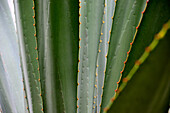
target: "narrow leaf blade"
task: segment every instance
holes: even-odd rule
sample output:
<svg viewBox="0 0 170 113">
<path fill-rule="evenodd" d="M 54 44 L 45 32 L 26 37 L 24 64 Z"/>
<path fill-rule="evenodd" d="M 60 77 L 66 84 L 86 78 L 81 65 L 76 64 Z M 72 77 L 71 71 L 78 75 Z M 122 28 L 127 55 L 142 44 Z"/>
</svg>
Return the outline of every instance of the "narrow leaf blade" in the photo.
<svg viewBox="0 0 170 113">
<path fill-rule="evenodd" d="M 133 42 L 135 35 L 135 34 L 137 31 L 136 27 L 139 25 L 143 15 L 142 12 L 143 11 L 144 11 L 147 5 L 146 2 L 146 0 L 133 0 L 129 1 L 125 0 L 118 0 L 116 4 L 115 14 L 114 16 L 112 28 L 108 53 L 105 77 L 104 87 L 103 96 L 102 107 L 102 111 L 109 103 L 111 98 L 115 95 L 115 91 L 117 88 L 117 83 L 119 82 L 124 65 L 124 63 L 126 59 L 129 52 L 128 52 L 130 48 L 130 43 Z"/>
</svg>

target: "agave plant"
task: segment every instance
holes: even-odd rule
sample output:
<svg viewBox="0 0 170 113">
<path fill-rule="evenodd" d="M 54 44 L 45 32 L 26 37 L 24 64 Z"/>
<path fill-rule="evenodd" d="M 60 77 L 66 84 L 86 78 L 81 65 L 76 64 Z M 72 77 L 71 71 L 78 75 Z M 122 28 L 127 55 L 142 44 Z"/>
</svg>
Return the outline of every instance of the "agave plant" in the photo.
<svg viewBox="0 0 170 113">
<path fill-rule="evenodd" d="M 43 0 L 14 0 L 15 17 L 16 22 L 13 21 L 7 0 L 0 0 L 0 113 L 91 113 L 164 113 L 168 112 L 170 96 L 170 33 L 168 30 L 170 27 L 170 0 L 165 0 L 97 0 Z"/>
</svg>

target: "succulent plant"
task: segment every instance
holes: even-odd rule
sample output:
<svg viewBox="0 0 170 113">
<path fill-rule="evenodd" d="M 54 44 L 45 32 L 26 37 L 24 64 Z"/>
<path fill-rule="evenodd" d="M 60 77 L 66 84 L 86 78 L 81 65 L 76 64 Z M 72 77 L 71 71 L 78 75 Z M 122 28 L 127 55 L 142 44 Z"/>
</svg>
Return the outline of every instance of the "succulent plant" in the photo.
<svg viewBox="0 0 170 113">
<path fill-rule="evenodd" d="M 164 113 L 168 112 L 170 96 L 170 31 L 167 30 L 170 29 L 170 0 L 97 0 L 99 1 L 90 0 L 14 0 L 16 27 L 13 21 L 7 0 L 0 0 L 0 113 L 91 113 Z"/>
</svg>

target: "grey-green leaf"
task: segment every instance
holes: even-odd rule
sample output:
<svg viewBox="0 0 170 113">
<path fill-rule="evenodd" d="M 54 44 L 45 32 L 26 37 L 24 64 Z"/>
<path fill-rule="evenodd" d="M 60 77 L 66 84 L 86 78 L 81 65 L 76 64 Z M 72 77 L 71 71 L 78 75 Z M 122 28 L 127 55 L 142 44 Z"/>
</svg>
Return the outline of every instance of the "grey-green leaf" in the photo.
<svg viewBox="0 0 170 113">
<path fill-rule="evenodd" d="M 34 17 L 35 19 L 34 4 L 35 6 L 34 1 L 30 0 L 14 0 L 15 10 L 15 14 L 16 18 L 17 28 L 19 39 L 20 50 L 21 56 L 21 61 L 23 73 L 24 82 L 26 87 L 23 89 L 25 89 L 28 101 L 28 106 L 27 106 L 30 112 L 32 113 L 34 112 L 39 113 L 43 112 L 43 104 L 41 94 L 41 90 L 39 69 L 38 57 L 37 44 L 36 30 L 34 26 L 35 22 Z"/>
<path fill-rule="evenodd" d="M 169 82 L 170 78 L 170 59 L 169 61 L 170 54 L 169 50 L 170 46 L 169 41 L 170 43 L 170 32 L 168 32 L 168 33 L 165 38 L 165 39 L 160 40 L 160 44 L 156 47 L 154 51 L 150 53 L 150 55 L 146 60 L 139 68 L 139 69 L 134 75 L 125 88 L 120 94 L 113 104 L 111 108 L 108 112 L 109 113 L 114 113 L 112 112 L 121 113 L 128 113 L 126 112 L 134 113 L 138 112 L 139 113 L 167 113 L 169 106 L 170 92 L 169 90 L 170 86 Z"/>
<path fill-rule="evenodd" d="M 104 88 L 102 104 L 102 110 L 105 108 L 110 101 L 111 97 L 113 97 L 115 93 L 115 91 L 117 87 L 117 83 L 119 80 L 121 76 L 121 71 L 123 70 L 125 59 L 126 61 L 127 56 L 127 52 L 128 52 L 130 48 L 130 44 L 133 40 L 135 36 L 136 28 L 140 22 L 140 21 L 142 17 L 142 11 L 145 9 L 146 5 L 146 0 L 118 0 L 116 4 L 116 7 L 113 22 L 110 40 L 110 43 L 108 53 L 105 77 Z"/>
<path fill-rule="evenodd" d="M 169 87 L 170 87 L 168 82 L 169 78 L 169 74 L 168 72 L 170 68 L 168 63 L 169 61 L 169 42 L 170 31 L 168 31 L 167 34 L 164 39 L 160 40 L 158 45 L 153 52 L 150 53 L 150 55 L 143 64 L 142 64 L 129 82 L 127 82 L 127 86 L 125 88 L 120 94 L 115 101 L 112 106 L 110 112 L 123 113 L 129 112 L 134 113 L 138 112 L 145 113 L 163 113 L 167 111 L 169 98 Z M 130 53 L 123 73 L 122 80 L 128 75 L 135 63 L 139 59 L 146 49 L 146 47 L 150 45 L 156 34 L 160 31 L 163 26 L 170 18 L 170 12 L 169 7 L 170 3 L 169 0 L 153 0 L 149 1 L 148 6 L 144 14 L 144 16 L 140 26 L 134 42 L 132 46 L 132 49 Z M 123 107 L 125 109 L 120 109 Z M 122 82 L 120 82 L 121 86 Z"/>
<path fill-rule="evenodd" d="M 107 55 L 108 49 L 108 44 L 109 46 L 108 42 L 110 39 L 110 33 L 112 25 L 113 18 L 114 14 L 114 11 L 116 3 L 114 0 L 105 0 L 105 5 L 103 17 L 103 22 L 102 22 L 103 24 L 101 29 L 102 33 L 101 31 L 102 34 L 100 38 L 99 50 L 101 50 L 101 53 L 98 54 L 97 65 L 97 73 L 96 71 L 97 75 L 97 113 L 101 112 L 100 111 L 100 108 L 102 99 L 102 95 L 103 91 L 104 81 L 105 75 Z"/>
<path fill-rule="evenodd" d="M 93 106 L 94 99 L 95 99 L 97 95 L 95 96 L 93 96 L 95 92 L 94 88 L 95 89 L 97 84 L 95 84 L 96 79 L 96 75 L 97 58 L 99 43 L 101 31 L 102 21 L 104 10 L 104 0 L 100 0 L 96 2 L 97 1 L 91 0 L 80 0 L 80 12 L 79 12 L 81 16 L 80 17 L 80 40 L 79 44 L 80 48 L 79 53 L 79 58 L 78 75 L 78 101 L 77 101 L 78 113 L 91 113 L 94 108 L 95 110 L 95 106 Z"/>
<path fill-rule="evenodd" d="M 76 82 L 77 78 L 78 58 L 78 33 L 79 29 L 78 18 L 79 17 L 78 12 L 78 3 L 73 0 L 44 0 L 42 4 L 39 2 L 41 6 L 37 6 L 38 8 L 36 9 L 37 13 L 37 26 L 37 33 L 39 44 L 39 53 L 40 57 L 43 62 L 41 62 L 40 69 L 46 68 L 42 70 L 41 80 L 43 83 L 42 91 L 46 92 L 43 99 L 44 99 L 45 112 L 52 113 L 76 113 L 76 102 L 77 86 Z M 40 10 L 42 6 L 43 14 Z M 41 22 L 38 20 L 42 19 Z"/>
<path fill-rule="evenodd" d="M 14 113 L 22 113 L 26 111 L 26 107 L 24 105 L 24 98 L 23 87 L 21 70 L 19 64 L 20 62 L 19 57 L 19 53 L 17 36 L 11 14 L 10 9 L 8 5 L 8 1 L 6 0 L 1 0 L 0 3 L 0 63 L 1 67 L 0 76 L 0 81 L 1 83 L 0 88 L 1 92 L 0 96 L 1 100 L 0 105 L 2 108 L 2 112 L 5 113 L 5 112 L 9 113 L 13 112 Z M 10 105 L 8 106 L 7 108 L 6 104 Z M 9 106 L 11 107 L 10 109 Z M 4 109 L 5 107 L 5 111 Z"/>
</svg>

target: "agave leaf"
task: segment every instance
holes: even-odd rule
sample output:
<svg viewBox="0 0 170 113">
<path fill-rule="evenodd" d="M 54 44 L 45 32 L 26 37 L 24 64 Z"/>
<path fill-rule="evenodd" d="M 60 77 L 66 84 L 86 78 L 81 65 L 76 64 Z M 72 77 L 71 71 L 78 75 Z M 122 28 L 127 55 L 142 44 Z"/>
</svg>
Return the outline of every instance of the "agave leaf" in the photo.
<svg viewBox="0 0 170 113">
<path fill-rule="evenodd" d="M 168 39 L 168 34 L 164 40 L 163 38 L 163 41 L 158 48 L 162 48 L 162 53 L 160 49 L 156 49 L 155 52 L 151 53 L 151 54 L 145 64 L 145 62 L 144 62 L 137 72 L 129 83 L 127 83 L 127 89 L 125 87 L 125 91 L 122 92 L 122 95 L 120 92 L 120 98 L 118 95 L 118 99 L 112 106 L 111 111 L 118 111 L 116 110 L 116 106 L 121 103 L 120 102 L 119 98 L 121 99 L 125 99 L 125 103 L 123 104 L 126 109 L 123 110 L 125 110 L 134 111 L 131 113 L 136 112 L 141 110 L 138 109 L 142 109 L 141 112 L 151 112 L 155 113 L 159 112 L 161 113 L 163 109 L 165 110 L 167 106 L 166 104 L 168 100 L 162 100 L 162 103 L 164 102 L 164 104 L 159 104 L 154 105 L 154 101 L 157 101 L 158 98 L 156 96 L 165 94 L 165 95 L 162 99 L 167 97 L 168 92 L 163 92 L 167 90 L 165 89 L 170 86 L 161 82 L 165 81 L 164 76 L 169 76 L 165 74 L 162 73 L 166 73 L 166 68 L 168 68 L 168 59 L 167 59 L 166 59 L 169 54 L 168 49 L 169 37 Z M 125 69 L 123 73 L 123 78 L 125 78 L 131 70 L 135 63 L 141 56 L 145 50 L 146 47 L 151 43 L 153 39 L 155 34 L 159 32 L 162 27 L 162 26 L 170 17 L 169 13 L 170 13 L 169 7 L 170 3 L 168 0 L 161 1 L 157 0 L 155 1 L 151 1 L 149 2 L 147 10 L 145 12 L 144 17 L 141 24 L 131 51 L 125 67 Z M 131 103 L 133 103 L 133 106 L 129 108 L 128 107 Z M 159 91 L 161 87 L 165 90 L 161 92 L 162 91 Z M 140 100 L 140 102 L 135 102 L 136 99 Z M 147 88 L 149 88 L 153 91 L 148 91 Z M 127 105 L 127 97 L 128 97 L 130 101 L 129 100 Z M 125 112 L 126 111 L 120 110 L 121 113 Z M 132 87 L 132 83 L 134 85 L 135 83 L 135 87 Z M 124 98 L 124 93 L 126 93 L 126 95 Z M 131 94 L 135 92 L 135 95 Z M 148 103 L 143 105 L 142 103 Z M 163 60 L 157 60 L 160 59 L 165 59 Z M 121 87 L 122 82 L 122 80 L 120 85 Z M 156 59 L 154 60 L 152 62 L 152 59 Z M 147 111 L 150 109 L 152 111 Z M 163 61 L 167 60 L 167 62 Z M 129 90 L 128 94 L 127 91 L 128 90 Z M 131 87 L 131 89 L 128 88 Z M 162 107 L 165 106 L 165 108 Z M 137 80 L 136 82 L 134 81 Z M 141 83 L 143 82 L 144 84 Z M 150 107 L 145 107 L 148 106 Z"/>
<path fill-rule="evenodd" d="M 34 26 L 35 22 L 34 18 L 35 14 L 34 9 L 34 1 L 26 0 L 14 0 L 15 10 L 16 21 L 17 25 L 17 29 L 19 38 L 20 50 L 21 55 L 21 59 L 23 74 L 24 82 L 26 87 L 25 88 L 28 101 L 28 108 L 31 113 L 34 112 L 38 113 L 43 112 L 43 106 L 41 94 L 40 78 L 39 69 L 37 48 L 37 40 L 35 28 Z"/>
<path fill-rule="evenodd" d="M 25 36 L 29 36 L 35 39 L 33 40 L 29 40 L 25 38 L 25 42 L 29 47 L 27 48 L 23 46 L 21 47 L 26 49 L 24 50 L 29 50 L 32 56 L 29 57 L 29 61 L 33 62 L 33 67 L 29 67 L 29 69 L 24 69 L 30 71 L 35 71 L 36 78 L 30 78 L 30 80 L 34 80 L 37 84 L 37 88 L 38 88 L 37 92 L 32 88 L 36 97 L 40 90 L 41 95 L 40 84 L 38 83 L 39 79 L 37 73 L 37 68 L 41 69 L 40 72 L 42 78 L 41 79 L 43 91 L 42 93 L 44 98 L 45 111 L 50 112 L 76 112 L 76 80 L 78 52 L 78 14 L 74 13 L 78 11 L 78 2 L 77 5 L 71 0 L 64 1 L 45 0 L 47 1 L 32 1 L 27 1 L 27 3 L 20 1 L 16 4 L 16 9 L 18 8 L 22 9 L 23 7 L 27 7 L 27 9 L 24 9 L 26 12 L 19 10 L 17 17 L 21 16 L 22 21 L 20 21 L 24 23 L 17 22 L 23 26 L 20 28 L 29 28 L 30 31 L 28 33 L 27 29 L 24 29 L 25 32 L 21 31 L 21 33 L 23 32 Z M 35 110 L 41 110 L 38 108 L 42 108 L 42 103 L 34 105 L 34 104 L 41 101 L 36 99 L 31 99 L 36 101 L 33 104 L 33 108 L 37 106 Z M 38 62 L 35 61 L 37 53 L 35 53 L 35 48 L 39 50 L 40 67 L 38 67 Z M 36 26 L 34 30 L 33 24 Z M 37 42 L 36 42 L 35 38 L 37 37 Z M 27 58 L 27 56 L 23 58 Z M 38 41 L 38 47 L 37 45 Z M 39 112 L 41 111 L 36 111 Z"/>
<path fill-rule="evenodd" d="M 111 108 L 108 112 L 109 113 L 114 113 L 112 112 L 121 113 L 128 113 L 126 112 L 134 113 L 138 112 L 139 113 L 165 113 L 168 111 L 169 107 L 170 94 L 169 90 L 170 86 L 169 82 L 170 78 L 170 59 L 169 61 L 170 54 L 169 50 L 170 46 L 169 44 L 170 40 L 170 32 L 168 32 L 167 37 L 166 35 L 165 39 L 161 40 L 160 43 L 147 59 L 139 68 L 139 69 L 128 83 L 126 87 L 118 97 L 113 104 Z"/>
<path fill-rule="evenodd" d="M 96 2 L 97 1 L 91 0 L 80 0 L 80 34 L 79 36 L 80 40 L 79 44 L 80 48 L 79 53 L 79 58 L 78 75 L 78 98 L 77 105 L 78 109 L 77 109 L 79 113 L 91 113 L 95 107 L 93 104 L 95 101 L 97 94 L 94 96 L 95 92 L 94 88 L 95 89 L 97 85 L 95 81 L 96 81 L 96 74 L 97 58 L 99 42 L 101 33 L 102 19 L 104 11 L 104 0 L 100 0 Z"/>
<path fill-rule="evenodd" d="M 97 77 L 97 88 L 95 89 L 97 94 L 96 102 L 97 104 L 97 113 L 101 112 L 100 111 L 100 109 L 102 98 L 103 88 L 104 82 L 105 72 L 104 74 L 106 67 L 106 57 L 108 50 L 108 43 L 107 43 L 110 39 L 110 33 L 112 25 L 113 18 L 114 14 L 114 10 L 115 8 L 116 2 L 112 0 L 105 0 L 105 4 L 103 17 L 102 28 L 101 27 L 103 35 L 101 35 L 100 40 L 99 46 L 99 50 L 101 50 L 100 54 L 99 52 L 98 54 L 97 65 L 96 69 L 97 67 L 97 73 L 96 71 Z"/>
<path fill-rule="evenodd" d="M 45 93 L 44 98 L 45 111 L 51 113 L 65 113 L 63 112 L 70 113 L 68 112 L 75 113 L 76 111 L 76 98 L 77 86 L 76 82 L 77 78 L 78 58 L 78 30 L 79 32 L 78 23 L 78 2 L 74 2 L 73 0 L 45 0 L 45 1 L 37 3 L 37 9 L 35 5 L 37 17 L 37 30 L 39 42 L 39 53 L 41 62 L 40 69 L 46 68 L 42 70 L 41 81 L 46 84 L 42 87 Z M 41 11 L 42 8 L 43 14 Z M 40 21 L 38 20 L 43 19 Z"/>
<path fill-rule="evenodd" d="M 39 62 L 40 75 L 41 81 L 41 92 L 42 94 L 44 111 L 47 112 L 46 110 L 47 110 L 46 102 L 45 89 L 45 68 L 44 63 L 45 53 L 44 53 L 45 51 L 44 46 L 45 48 L 44 43 L 45 45 L 44 39 L 46 30 L 45 27 L 47 26 L 48 10 L 45 9 L 48 9 L 48 4 L 47 0 L 35 0 L 35 12 L 36 18 L 35 16 L 36 30 L 36 35 L 38 40 L 37 41 L 37 45 L 39 60 L 38 58 Z"/>
<path fill-rule="evenodd" d="M 124 63 L 126 59 L 128 51 L 130 47 L 130 43 L 134 40 L 135 33 L 137 32 L 136 27 L 139 25 L 142 18 L 142 11 L 144 11 L 146 7 L 146 0 L 129 0 L 131 1 L 125 0 L 118 0 L 116 4 L 116 7 L 113 22 L 110 40 L 110 43 L 108 53 L 106 68 L 105 79 L 103 92 L 102 107 L 102 112 L 104 107 L 105 108 L 110 101 L 111 97 L 115 94 L 115 91 L 117 87 L 117 82 L 119 81 L 123 67 L 124 67 Z"/>
<path fill-rule="evenodd" d="M 169 12 L 170 14 L 170 10 L 169 8 L 170 2 L 167 0 L 162 1 L 156 0 L 154 1 L 149 1 L 148 6 L 148 7 L 145 12 L 144 17 L 140 26 L 139 25 L 139 30 L 135 39 L 135 41 L 133 45 L 132 44 L 133 49 L 131 51 L 126 64 L 124 71 L 122 75 L 123 78 L 126 77 L 134 65 L 135 61 L 138 60 L 145 50 L 146 47 L 151 43 L 153 39 L 155 34 L 159 32 L 162 27 L 162 25 L 166 23 L 170 17 Z M 134 49 L 135 48 L 137 49 Z"/>
<path fill-rule="evenodd" d="M 17 36 L 15 30 L 14 24 L 12 18 L 9 6 L 8 5 L 8 1 L 4 0 L 1 0 L 0 3 L 0 66 L 0 94 L 0 104 L 3 113 L 12 113 L 10 112 L 17 113 L 21 113 L 25 111 L 26 111 L 26 107 L 24 107 L 24 101 L 22 77 L 21 70 L 19 64 L 20 62 L 19 57 L 19 53 L 17 40 Z"/>
</svg>

